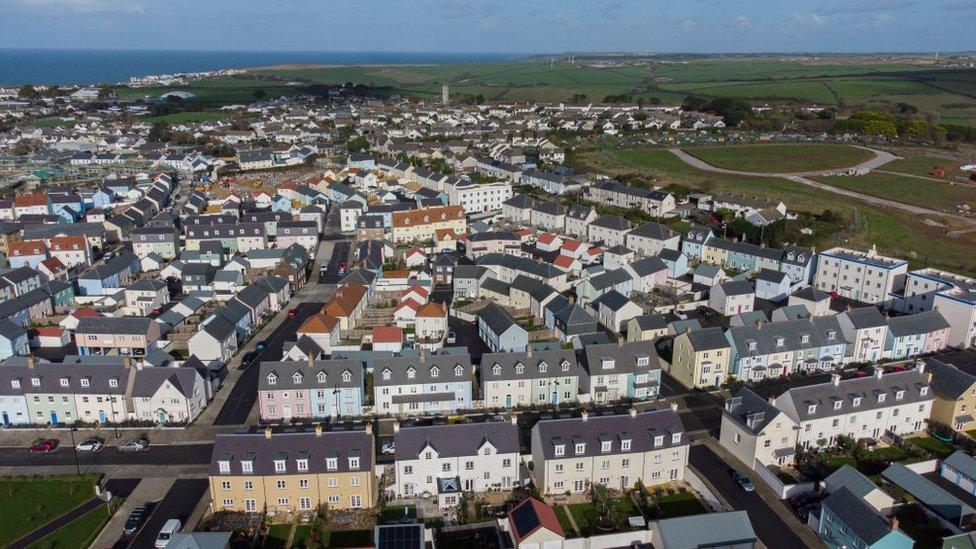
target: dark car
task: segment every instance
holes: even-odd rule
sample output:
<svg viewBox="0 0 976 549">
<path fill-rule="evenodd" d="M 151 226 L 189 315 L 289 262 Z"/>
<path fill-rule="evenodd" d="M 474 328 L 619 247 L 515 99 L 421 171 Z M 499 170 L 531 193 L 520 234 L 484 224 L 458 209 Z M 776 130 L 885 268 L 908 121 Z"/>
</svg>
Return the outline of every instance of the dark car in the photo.
<svg viewBox="0 0 976 549">
<path fill-rule="evenodd" d="M 292 309 L 288 311 L 288 317 L 292 318 L 296 317 L 298 313 L 297 309 Z"/>
<path fill-rule="evenodd" d="M 255 348 L 256 350 L 260 351 L 265 349 L 267 345 L 267 342 L 262 340 L 256 343 Z"/>
<path fill-rule="evenodd" d="M 58 441 L 54 439 L 41 439 L 32 443 L 27 449 L 28 453 L 49 453 L 54 451 L 58 445 Z"/>
<path fill-rule="evenodd" d="M 147 510 L 145 506 L 135 507 L 126 520 L 123 526 L 123 533 L 127 535 L 133 534 L 138 530 L 145 518 L 147 513 Z"/>
<path fill-rule="evenodd" d="M 734 471 L 732 475 L 734 480 L 740 485 L 743 490 L 747 492 L 751 492 L 755 490 L 753 483 L 745 473 L 738 471 Z"/>
</svg>

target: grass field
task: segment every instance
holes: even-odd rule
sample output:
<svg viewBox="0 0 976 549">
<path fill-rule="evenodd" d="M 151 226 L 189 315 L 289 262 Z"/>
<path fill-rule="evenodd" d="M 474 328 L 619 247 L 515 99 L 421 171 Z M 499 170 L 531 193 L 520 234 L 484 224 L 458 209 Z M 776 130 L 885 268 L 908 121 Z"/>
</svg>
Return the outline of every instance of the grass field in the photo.
<svg viewBox="0 0 976 549">
<path fill-rule="evenodd" d="M 594 526 L 602 511 L 601 507 L 591 502 L 592 503 L 573 504 L 568 506 L 574 520 L 582 536 L 587 537 L 594 534 Z M 642 514 L 630 498 L 626 497 L 622 497 L 613 500 L 609 500 L 609 506 L 613 515 L 619 524 L 626 524 L 627 517 Z"/>
<path fill-rule="evenodd" d="M 677 493 L 663 496 L 659 498 L 654 498 L 654 501 L 660 510 L 662 518 L 670 518 L 708 513 L 708 509 L 699 501 L 693 493 L 689 492 L 679 492 Z"/>
<path fill-rule="evenodd" d="M 94 497 L 93 487 L 100 477 L 96 475 L 87 475 L 80 477 L 7 477 L 0 479 L 0 546 L 5 546 L 10 542 L 37 528 Z"/>
<path fill-rule="evenodd" d="M 144 120 L 151 123 L 161 122 L 173 124 L 192 122 L 202 122 L 214 120 L 219 120 L 230 119 L 234 117 L 232 113 L 221 111 L 185 111 L 166 115 L 145 117 Z"/>
<path fill-rule="evenodd" d="M 841 176 L 817 177 L 816 180 L 841 188 L 852 190 L 866 194 L 910 204 L 950 212 L 955 212 L 957 204 L 968 203 L 976 207 L 976 188 L 933 181 L 887 173 L 872 172 L 862 176 Z"/>
<path fill-rule="evenodd" d="M 774 145 L 752 145 L 685 148 L 686 152 L 708 163 L 721 168 L 764 173 L 777 173 L 800 172 L 845 168 L 854 166 L 874 158 L 874 153 L 866 150 L 844 145 L 824 144 L 778 144 Z"/>
<path fill-rule="evenodd" d="M 101 505 L 93 510 L 81 516 L 28 547 L 32 549 L 74 549 L 88 547 L 95 539 L 108 522 L 111 516 L 105 505 Z"/>
</svg>

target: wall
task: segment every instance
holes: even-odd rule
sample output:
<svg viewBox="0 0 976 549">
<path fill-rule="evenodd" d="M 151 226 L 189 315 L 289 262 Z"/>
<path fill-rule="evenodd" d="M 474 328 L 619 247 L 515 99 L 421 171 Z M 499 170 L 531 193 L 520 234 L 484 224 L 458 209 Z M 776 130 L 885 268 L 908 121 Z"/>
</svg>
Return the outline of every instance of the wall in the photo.
<svg viewBox="0 0 976 549">
<path fill-rule="evenodd" d="M 909 464 L 906 464 L 906 468 L 911 470 L 920 475 L 936 471 L 938 468 L 939 460 L 935 459 Z"/>
<path fill-rule="evenodd" d="M 718 499 L 698 476 L 692 467 L 686 467 L 684 474 L 684 481 L 688 483 L 715 512 L 730 510 Z"/>
<path fill-rule="evenodd" d="M 770 469 L 758 462 L 756 462 L 754 469 L 762 480 L 775 492 L 780 499 L 785 499 L 799 495 L 813 492 L 816 488 L 816 483 L 811 482 L 791 484 L 784 484 Z"/>
</svg>

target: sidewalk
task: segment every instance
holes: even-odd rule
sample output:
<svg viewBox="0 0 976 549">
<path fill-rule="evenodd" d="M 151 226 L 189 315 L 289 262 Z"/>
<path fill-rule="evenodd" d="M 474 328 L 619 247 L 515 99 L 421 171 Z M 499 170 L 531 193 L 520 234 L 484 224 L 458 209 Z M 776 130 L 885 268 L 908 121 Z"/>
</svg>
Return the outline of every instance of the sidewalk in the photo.
<svg viewBox="0 0 976 549">
<path fill-rule="evenodd" d="M 112 547 L 119 539 L 123 535 L 122 528 L 129 515 L 135 507 L 162 499 L 174 482 L 174 477 L 167 478 L 143 478 L 135 489 L 125 501 L 121 507 L 117 510 L 92 544 L 91 547 Z"/>
</svg>

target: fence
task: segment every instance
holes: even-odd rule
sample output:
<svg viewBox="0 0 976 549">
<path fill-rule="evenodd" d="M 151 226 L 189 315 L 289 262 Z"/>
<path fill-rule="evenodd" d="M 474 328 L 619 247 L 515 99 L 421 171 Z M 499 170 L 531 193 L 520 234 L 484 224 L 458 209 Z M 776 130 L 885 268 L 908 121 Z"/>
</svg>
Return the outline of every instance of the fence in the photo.
<svg viewBox="0 0 976 549">
<path fill-rule="evenodd" d="M 696 491 L 715 512 L 728 510 L 723 502 L 722 502 L 715 496 L 707 485 L 698 477 L 696 472 L 690 467 L 685 467 L 684 481 Z"/>
<path fill-rule="evenodd" d="M 817 484 L 813 482 L 786 484 L 771 470 L 766 466 L 757 462 L 754 469 L 762 480 L 776 493 L 779 499 L 787 499 L 798 495 L 815 492 Z"/>
</svg>

